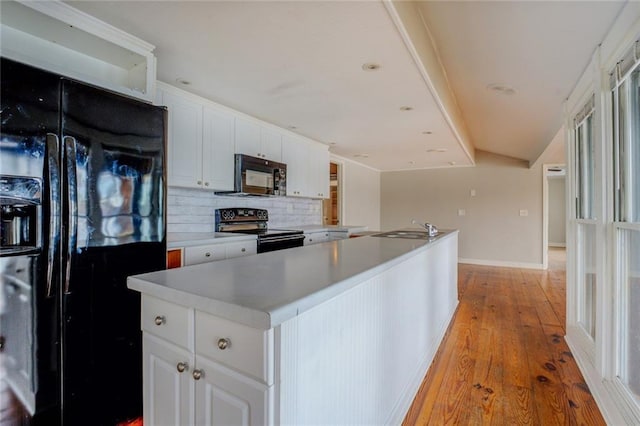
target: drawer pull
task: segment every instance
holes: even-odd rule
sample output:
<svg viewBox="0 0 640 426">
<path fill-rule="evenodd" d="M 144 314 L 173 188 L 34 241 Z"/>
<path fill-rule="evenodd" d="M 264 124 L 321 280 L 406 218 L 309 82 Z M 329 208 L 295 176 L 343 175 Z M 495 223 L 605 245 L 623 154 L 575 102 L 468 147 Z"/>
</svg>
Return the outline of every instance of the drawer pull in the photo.
<svg viewBox="0 0 640 426">
<path fill-rule="evenodd" d="M 210 252 L 206 252 L 205 255 L 205 257 L 211 257 L 211 253 Z"/>
<path fill-rule="evenodd" d="M 162 325 L 162 324 L 166 323 L 166 318 L 163 316 L 156 316 L 154 320 L 154 323 L 158 326 Z"/>
<path fill-rule="evenodd" d="M 184 362 L 179 362 L 176 367 L 178 372 L 181 373 L 185 371 L 188 371 L 188 363 Z"/>
<path fill-rule="evenodd" d="M 218 347 L 220 350 L 224 350 L 230 346 L 230 340 L 226 338 L 220 338 L 217 343 Z"/>
<path fill-rule="evenodd" d="M 192 374 L 192 375 L 195 380 L 199 380 L 203 377 L 204 373 L 202 370 L 196 369 L 195 369 Z"/>
</svg>

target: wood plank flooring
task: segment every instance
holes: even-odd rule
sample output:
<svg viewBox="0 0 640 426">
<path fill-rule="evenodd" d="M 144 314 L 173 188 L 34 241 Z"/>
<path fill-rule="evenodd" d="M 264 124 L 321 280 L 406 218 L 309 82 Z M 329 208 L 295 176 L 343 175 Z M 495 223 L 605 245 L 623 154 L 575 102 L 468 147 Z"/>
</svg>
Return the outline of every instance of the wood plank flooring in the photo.
<svg viewBox="0 0 640 426">
<path fill-rule="evenodd" d="M 439 425 L 450 424 L 475 425 L 604 425 L 605 422 L 563 337 L 565 333 L 565 275 L 562 249 L 550 252 L 550 270 L 544 271 L 459 264 L 459 306 L 443 342 L 402 425 Z"/>
</svg>

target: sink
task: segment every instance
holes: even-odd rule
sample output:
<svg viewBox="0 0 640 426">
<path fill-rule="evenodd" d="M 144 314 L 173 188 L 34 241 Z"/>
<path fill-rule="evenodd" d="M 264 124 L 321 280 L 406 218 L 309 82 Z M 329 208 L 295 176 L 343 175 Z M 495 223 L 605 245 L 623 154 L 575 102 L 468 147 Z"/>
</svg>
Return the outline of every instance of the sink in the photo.
<svg viewBox="0 0 640 426">
<path fill-rule="evenodd" d="M 414 230 L 398 230 L 396 231 L 392 231 L 371 235 L 373 237 L 393 238 L 408 239 L 420 239 L 427 240 L 435 237 L 430 237 L 426 231 Z"/>
</svg>

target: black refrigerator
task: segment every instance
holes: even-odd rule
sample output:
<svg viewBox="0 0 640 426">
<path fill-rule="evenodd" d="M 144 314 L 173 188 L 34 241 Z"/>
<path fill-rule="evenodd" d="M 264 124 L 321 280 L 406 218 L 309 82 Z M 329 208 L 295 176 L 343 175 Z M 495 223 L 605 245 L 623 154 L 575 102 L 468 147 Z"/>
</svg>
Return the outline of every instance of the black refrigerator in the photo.
<svg viewBox="0 0 640 426">
<path fill-rule="evenodd" d="M 9 391 L 20 406 L 22 424 L 45 425 L 113 425 L 142 415 L 142 368 L 139 294 L 126 288 L 126 276 L 165 269 L 166 250 L 165 207 L 165 158 L 166 110 L 6 59 L 1 58 L 0 215 L 0 372 L 5 400 Z"/>
</svg>

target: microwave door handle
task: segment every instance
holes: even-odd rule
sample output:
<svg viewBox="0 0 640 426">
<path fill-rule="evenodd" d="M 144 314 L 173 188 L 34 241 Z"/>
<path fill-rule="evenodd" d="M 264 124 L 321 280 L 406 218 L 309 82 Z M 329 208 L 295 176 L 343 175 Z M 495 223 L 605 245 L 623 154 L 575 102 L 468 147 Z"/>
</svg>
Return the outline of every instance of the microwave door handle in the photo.
<svg viewBox="0 0 640 426">
<path fill-rule="evenodd" d="M 75 138 L 68 136 L 64 137 L 67 185 L 68 217 L 68 231 L 67 240 L 68 244 L 67 249 L 65 265 L 65 276 L 64 293 L 68 295 L 71 291 L 70 284 L 70 280 L 72 261 L 72 256 L 76 249 L 77 225 L 77 216 L 78 212 L 77 203 L 76 152 L 76 142 Z"/>
<path fill-rule="evenodd" d="M 46 297 L 51 299 L 54 295 L 53 271 L 55 260 L 56 247 L 58 246 L 60 235 L 60 169 L 58 156 L 59 150 L 59 141 L 58 136 L 52 133 L 47 133 L 46 138 L 46 159 L 48 168 L 47 183 L 49 190 L 49 233 L 47 253 L 46 286 Z"/>
</svg>

